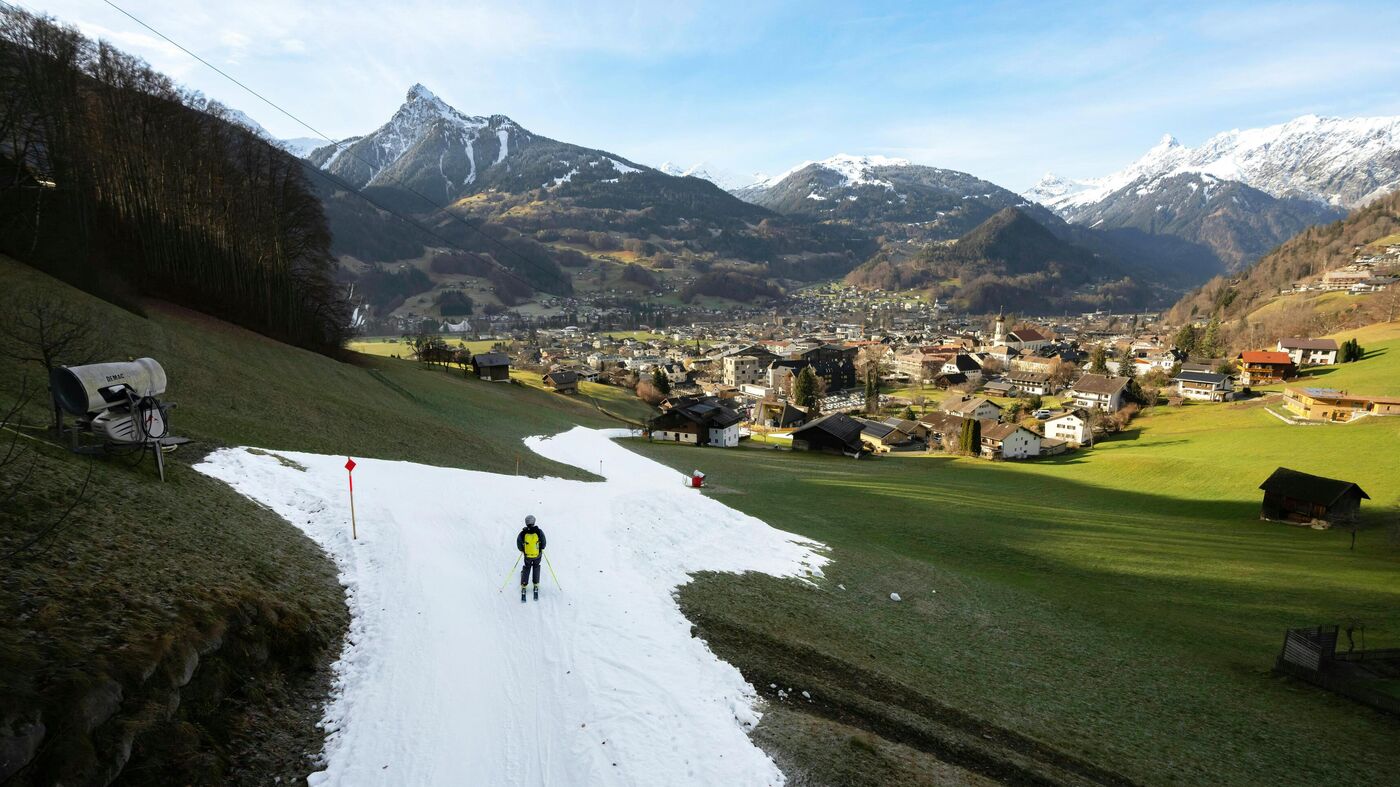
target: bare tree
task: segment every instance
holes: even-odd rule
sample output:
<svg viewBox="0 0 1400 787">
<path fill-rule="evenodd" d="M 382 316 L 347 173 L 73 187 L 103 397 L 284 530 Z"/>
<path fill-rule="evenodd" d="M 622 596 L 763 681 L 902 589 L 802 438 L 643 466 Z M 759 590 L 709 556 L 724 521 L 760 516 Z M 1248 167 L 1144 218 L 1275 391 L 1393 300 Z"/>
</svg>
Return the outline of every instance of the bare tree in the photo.
<svg viewBox="0 0 1400 787">
<path fill-rule="evenodd" d="M 0 351 L 18 362 L 36 364 L 42 368 L 46 382 L 54 369 L 62 365 L 81 365 L 95 362 L 110 354 L 109 345 L 96 317 L 91 311 L 37 292 L 29 292 L 18 297 L 13 305 L 0 319 Z M 61 413 L 55 403 L 53 410 L 53 426 L 56 432 L 61 424 Z"/>
</svg>

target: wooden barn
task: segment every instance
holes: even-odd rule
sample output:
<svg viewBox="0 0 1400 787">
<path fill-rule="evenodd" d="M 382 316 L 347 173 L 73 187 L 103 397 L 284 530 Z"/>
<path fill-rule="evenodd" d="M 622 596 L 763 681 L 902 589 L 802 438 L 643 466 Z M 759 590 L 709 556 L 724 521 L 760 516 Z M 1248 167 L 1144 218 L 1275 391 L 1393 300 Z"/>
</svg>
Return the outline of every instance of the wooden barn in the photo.
<svg viewBox="0 0 1400 787">
<path fill-rule="evenodd" d="M 793 446 L 794 450 L 815 450 L 846 454 L 858 457 L 867 451 L 861 437 L 864 426 L 860 421 L 842 413 L 835 413 L 813 420 L 792 433 Z"/>
<path fill-rule="evenodd" d="M 480 379 L 499 382 L 509 382 L 510 378 L 509 373 L 510 358 L 505 352 L 490 352 L 472 356 L 472 364 L 476 374 Z"/>
<path fill-rule="evenodd" d="M 556 369 L 545 374 L 542 379 L 544 386 L 558 393 L 567 394 L 577 393 L 579 388 L 579 375 L 574 370 Z"/>
<path fill-rule="evenodd" d="M 1261 514 L 1262 519 L 1326 527 L 1332 524 L 1353 522 L 1359 514 L 1360 501 L 1370 497 L 1354 482 L 1327 478 L 1280 467 L 1259 488 L 1264 492 Z"/>
</svg>

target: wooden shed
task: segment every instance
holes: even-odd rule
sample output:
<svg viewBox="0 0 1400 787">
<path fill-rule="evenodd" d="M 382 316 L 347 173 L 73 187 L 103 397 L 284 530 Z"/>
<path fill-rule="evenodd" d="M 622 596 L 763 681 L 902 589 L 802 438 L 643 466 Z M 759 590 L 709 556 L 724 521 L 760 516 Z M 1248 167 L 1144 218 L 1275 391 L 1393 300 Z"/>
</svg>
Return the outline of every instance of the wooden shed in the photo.
<svg viewBox="0 0 1400 787">
<path fill-rule="evenodd" d="M 1360 501 L 1370 497 L 1356 483 L 1328 478 L 1280 467 L 1258 487 L 1264 492 L 1261 515 L 1263 519 L 1326 527 L 1332 524 L 1353 522 L 1359 514 Z"/>
<path fill-rule="evenodd" d="M 499 382 L 508 382 L 510 378 L 509 373 L 510 358 L 505 352 L 489 352 L 472 356 L 472 364 L 476 374 L 480 379 Z"/>
<path fill-rule="evenodd" d="M 793 450 L 813 450 L 847 454 L 858 457 L 867 451 L 861 437 L 864 428 L 862 423 L 842 413 L 837 413 L 821 417 L 792 432 Z"/>
<path fill-rule="evenodd" d="M 579 386 L 579 377 L 577 373 L 571 370 L 559 369 L 551 371 L 543 376 L 542 381 L 545 386 L 559 393 L 570 394 L 577 393 Z"/>
</svg>

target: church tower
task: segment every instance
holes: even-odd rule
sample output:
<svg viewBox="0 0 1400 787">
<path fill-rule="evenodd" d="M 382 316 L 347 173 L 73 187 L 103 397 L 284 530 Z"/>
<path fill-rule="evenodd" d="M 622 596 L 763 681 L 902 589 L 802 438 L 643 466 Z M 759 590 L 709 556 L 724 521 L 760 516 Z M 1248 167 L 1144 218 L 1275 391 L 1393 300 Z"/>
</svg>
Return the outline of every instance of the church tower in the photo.
<svg viewBox="0 0 1400 787">
<path fill-rule="evenodd" d="M 1005 343 L 1006 337 L 1004 315 L 1000 309 L 996 318 L 993 342 L 993 346 L 999 346 Z"/>
</svg>

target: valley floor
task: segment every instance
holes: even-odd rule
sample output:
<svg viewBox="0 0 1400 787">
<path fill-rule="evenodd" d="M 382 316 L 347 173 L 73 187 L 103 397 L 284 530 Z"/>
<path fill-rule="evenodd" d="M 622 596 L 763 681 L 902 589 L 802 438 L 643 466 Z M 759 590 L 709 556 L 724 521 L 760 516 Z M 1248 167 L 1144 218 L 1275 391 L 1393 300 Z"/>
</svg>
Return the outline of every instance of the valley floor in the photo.
<svg viewBox="0 0 1400 787">
<path fill-rule="evenodd" d="M 735 669 L 714 656 L 681 614 L 672 592 L 698 571 L 755 572 L 781 576 L 814 576 L 825 561 L 821 545 L 776 530 L 682 485 L 683 475 L 620 447 L 608 439 L 623 433 L 579 428 L 550 438 L 531 438 L 529 447 L 548 459 L 604 475 L 605 483 L 501 475 L 399 462 L 363 460 L 355 470 L 359 540 L 351 540 L 343 457 L 288 452 L 273 455 L 241 449 L 218 451 L 197 467 L 289 519 L 335 558 L 353 615 L 348 643 L 336 667 L 336 685 L 325 723 L 329 732 L 325 769 L 309 777 L 312 784 L 667 784 L 762 785 L 783 783 L 782 773 L 747 734 L 758 721 L 755 692 Z M 544 569 L 539 602 L 517 600 L 514 537 L 526 513 L 540 520 L 558 582 Z"/>
</svg>

